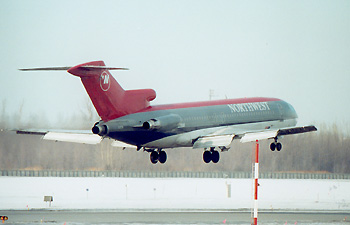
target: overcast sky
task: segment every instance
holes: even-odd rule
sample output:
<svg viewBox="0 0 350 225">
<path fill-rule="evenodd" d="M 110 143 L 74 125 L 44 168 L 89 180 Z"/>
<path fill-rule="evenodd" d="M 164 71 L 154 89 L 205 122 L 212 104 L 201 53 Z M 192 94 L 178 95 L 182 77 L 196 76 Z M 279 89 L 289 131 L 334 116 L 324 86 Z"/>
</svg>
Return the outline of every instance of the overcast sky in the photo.
<svg viewBox="0 0 350 225">
<path fill-rule="evenodd" d="M 261 96 L 281 98 L 294 106 L 299 116 L 299 125 L 337 122 L 343 124 L 350 124 L 350 1 L 233 1 L 184 1 L 74 1 L 69 0 L 33 1 L 2 0 L 0 10 L 0 113 L 8 115 L 18 112 L 22 106 L 23 121 L 39 117 L 56 124 L 63 119 L 80 113 L 82 108 L 86 107 L 87 95 L 79 79 L 65 72 L 19 72 L 18 68 L 57 66 L 72 66 L 89 61 L 104 60 L 107 66 L 128 67 L 129 71 L 111 72 L 125 89 L 154 88 L 158 94 L 154 104 L 209 100 L 209 89 L 214 89 L 215 99 Z"/>
</svg>

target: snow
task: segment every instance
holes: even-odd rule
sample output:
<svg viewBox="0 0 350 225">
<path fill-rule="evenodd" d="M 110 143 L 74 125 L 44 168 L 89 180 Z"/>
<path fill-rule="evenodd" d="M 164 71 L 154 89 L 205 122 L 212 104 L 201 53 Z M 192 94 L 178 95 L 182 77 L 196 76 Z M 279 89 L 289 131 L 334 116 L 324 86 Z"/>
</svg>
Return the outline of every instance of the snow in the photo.
<svg viewBox="0 0 350 225">
<path fill-rule="evenodd" d="M 83 177 L 79 178 L 67 177 L 10 177 L 2 176 L 0 180 L 0 210 L 14 209 L 18 210 L 29 209 L 123 209 L 160 210 L 223 210 L 250 209 L 253 205 L 253 184 L 251 179 L 196 178 L 125 178 L 93 177 L 89 178 Z M 333 180 L 259 179 L 259 209 L 274 210 L 296 210 L 300 211 L 317 210 L 336 210 L 343 211 L 350 210 L 350 180 Z M 44 196 L 53 196 L 53 201 L 50 208 L 49 203 L 44 202 Z"/>
</svg>

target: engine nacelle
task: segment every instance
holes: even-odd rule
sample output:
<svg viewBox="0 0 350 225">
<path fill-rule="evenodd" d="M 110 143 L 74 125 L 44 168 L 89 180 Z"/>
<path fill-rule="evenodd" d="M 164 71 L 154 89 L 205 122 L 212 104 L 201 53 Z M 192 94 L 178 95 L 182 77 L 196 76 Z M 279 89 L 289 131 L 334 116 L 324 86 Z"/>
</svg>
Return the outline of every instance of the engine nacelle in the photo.
<svg viewBox="0 0 350 225">
<path fill-rule="evenodd" d="M 101 136 L 107 135 L 109 132 L 108 126 L 107 125 L 103 125 L 95 124 L 93 128 L 92 127 L 92 132 L 95 134 L 97 134 Z"/>
<path fill-rule="evenodd" d="M 178 127 L 181 121 L 181 117 L 179 115 L 173 114 L 169 114 L 171 115 L 162 116 L 152 119 L 149 120 L 143 123 L 143 128 L 149 130 L 170 130 L 174 129 Z"/>
</svg>

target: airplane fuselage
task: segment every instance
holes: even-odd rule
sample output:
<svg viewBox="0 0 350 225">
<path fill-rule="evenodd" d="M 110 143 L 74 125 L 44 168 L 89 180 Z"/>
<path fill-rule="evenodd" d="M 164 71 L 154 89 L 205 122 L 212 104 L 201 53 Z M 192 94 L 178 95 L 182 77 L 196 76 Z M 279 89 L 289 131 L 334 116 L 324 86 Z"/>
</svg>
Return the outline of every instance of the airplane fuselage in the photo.
<svg viewBox="0 0 350 225">
<path fill-rule="evenodd" d="M 151 106 L 137 113 L 131 114 L 106 122 L 101 121 L 97 126 L 104 126 L 106 136 L 129 144 L 141 147 L 158 148 L 192 147 L 196 138 L 217 132 L 221 135 L 223 134 L 238 133 L 243 130 L 257 131 L 262 130 L 275 129 L 283 127 L 290 127 L 296 125 L 297 114 L 292 106 L 286 102 L 275 98 L 242 98 L 238 99 L 223 100 L 178 104 Z"/>
</svg>

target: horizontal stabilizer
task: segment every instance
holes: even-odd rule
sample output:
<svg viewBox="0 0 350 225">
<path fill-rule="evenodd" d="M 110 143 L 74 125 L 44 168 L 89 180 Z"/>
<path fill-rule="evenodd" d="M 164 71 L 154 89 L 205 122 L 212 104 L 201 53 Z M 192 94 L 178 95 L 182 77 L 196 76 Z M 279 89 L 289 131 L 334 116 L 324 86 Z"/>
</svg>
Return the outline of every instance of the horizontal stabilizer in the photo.
<svg viewBox="0 0 350 225">
<path fill-rule="evenodd" d="M 21 71 L 67 71 L 73 67 L 44 67 L 42 68 L 28 68 L 18 69 Z M 86 66 L 82 66 L 78 67 L 80 68 L 88 70 L 92 70 L 96 69 L 101 70 L 99 69 L 108 70 L 130 70 L 127 68 L 122 68 L 110 67 L 102 66 L 84 65 Z"/>
<path fill-rule="evenodd" d="M 235 135 L 234 134 L 231 134 L 227 135 L 222 135 L 208 136 L 200 137 L 194 142 L 193 147 L 194 149 L 199 148 L 206 148 L 224 146 L 226 147 L 230 145 Z"/>
</svg>

